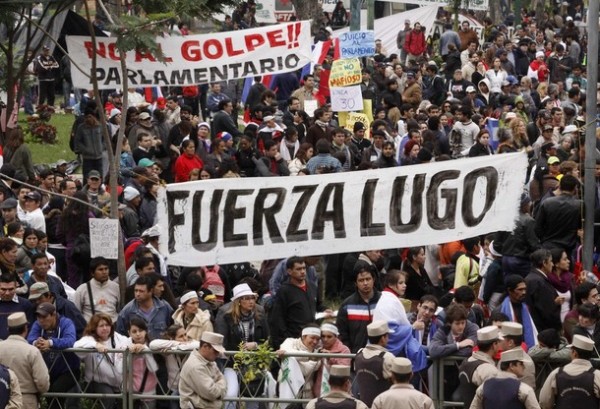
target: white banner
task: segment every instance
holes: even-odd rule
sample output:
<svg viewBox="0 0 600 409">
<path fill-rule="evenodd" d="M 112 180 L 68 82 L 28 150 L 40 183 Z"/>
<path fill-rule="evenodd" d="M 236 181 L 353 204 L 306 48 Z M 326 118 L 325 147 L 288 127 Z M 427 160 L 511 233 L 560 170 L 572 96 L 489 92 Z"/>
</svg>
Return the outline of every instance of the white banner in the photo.
<svg viewBox="0 0 600 409">
<path fill-rule="evenodd" d="M 454 0 L 377 0 L 380 1 L 393 2 L 397 3 L 414 4 L 422 6 L 426 6 L 435 5 L 442 7 L 453 6 Z M 488 0 L 462 0 L 460 9 L 461 8 L 472 10 L 489 10 Z"/>
<path fill-rule="evenodd" d="M 150 53 L 128 52 L 126 56 L 129 83 L 131 87 L 164 86 L 177 86 L 209 83 L 263 75 L 295 71 L 311 61 L 310 22 L 305 21 L 287 23 L 253 29 L 235 31 L 212 34 L 157 38 L 156 41 L 166 58 L 166 62 L 160 62 Z M 122 82 L 120 67 L 120 56 L 116 47 L 116 39 L 96 37 L 97 68 L 95 73 L 100 89 L 121 88 Z M 67 46 L 69 54 L 83 70 L 83 73 L 73 66 L 72 75 L 74 86 L 88 89 L 91 85 L 90 79 L 85 75 L 92 72 L 93 43 L 90 37 L 76 36 L 67 36 Z"/>
<path fill-rule="evenodd" d="M 118 219 L 105 219 L 93 218 L 89 220 L 90 239 L 91 257 L 103 257 L 109 259 L 118 259 L 118 254 L 119 230 L 120 227 Z"/>
<path fill-rule="evenodd" d="M 510 230 L 514 227 L 527 166 L 527 155 L 516 153 L 384 169 L 299 177 L 223 179 L 172 184 L 161 190 L 158 203 L 161 253 L 167 255 L 171 265 L 198 266 L 300 256 L 342 253 L 375 249 L 397 248 L 448 242 L 502 230 Z"/>
</svg>

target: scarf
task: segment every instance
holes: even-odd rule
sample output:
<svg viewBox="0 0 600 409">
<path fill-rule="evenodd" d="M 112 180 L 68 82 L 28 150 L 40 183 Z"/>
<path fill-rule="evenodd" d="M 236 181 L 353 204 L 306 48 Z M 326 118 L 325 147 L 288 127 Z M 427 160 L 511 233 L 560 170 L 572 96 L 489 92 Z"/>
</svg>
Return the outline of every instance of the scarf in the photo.
<svg viewBox="0 0 600 409">
<path fill-rule="evenodd" d="M 528 349 L 532 348 L 533 346 L 537 344 L 537 337 L 538 333 L 537 329 L 529 312 L 528 308 L 525 303 L 521 303 L 521 311 L 523 330 L 523 337 L 524 341 L 527 345 Z M 509 317 L 510 321 L 516 322 L 516 319 L 512 304 L 510 301 L 510 297 L 506 296 L 500 307 L 500 311 Z"/>
<path fill-rule="evenodd" d="M 7 261 L 5 257 L 0 253 L 0 264 L 11 272 L 15 272 L 16 271 L 16 267 L 15 263 L 11 263 Z"/>
<path fill-rule="evenodd" d="M 571 284 L 572 274 L 568 271 L 564 271 L 559 276 L 553 273 L 553 274 L 548 275 L 548 279 L 553 286 L 558 292 L 563 293 L 568 292 L 571 288 Z"/>
<path fill-rule="evenodd" d="M 241 314 L 239 324 L 239 328 L 242 339 L 246 342 L 251 342 L 254 338 L 254 315 L 252 312 L 248 314 Z"/>
<path fill-rule="evenodd" d="M 329 123 L 328 122 L 324 122 L 320 120 L 315 120 L 315 124 L 316 124 L 322 128 L 328 129 Z"/>
</svg>

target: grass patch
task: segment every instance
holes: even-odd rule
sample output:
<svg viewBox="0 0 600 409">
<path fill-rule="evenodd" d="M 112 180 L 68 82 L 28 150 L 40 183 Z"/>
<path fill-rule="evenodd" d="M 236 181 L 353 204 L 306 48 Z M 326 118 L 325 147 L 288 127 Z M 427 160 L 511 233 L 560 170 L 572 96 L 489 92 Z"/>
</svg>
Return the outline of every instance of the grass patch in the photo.
<svg viewBox="0 0 600 409">
<path fill-rule="evenodd" d="M 68 161 L 76 159 L 76 156 L 69 147 L 69 139 L 71 128 L 75 118 L 73 114 L 52 114 L 50 122 L 57 130 L 57 144 L 45 144 L 34 142 L 28 142 L 28 146 L 31 152 L 34 163 L 39 164 L 46 164 L 53 163 L 61 159 Z M 23 129 L 27 129 L 26 115 L 22 112 L 19 113 L 18 121 Z"/>
</svg>

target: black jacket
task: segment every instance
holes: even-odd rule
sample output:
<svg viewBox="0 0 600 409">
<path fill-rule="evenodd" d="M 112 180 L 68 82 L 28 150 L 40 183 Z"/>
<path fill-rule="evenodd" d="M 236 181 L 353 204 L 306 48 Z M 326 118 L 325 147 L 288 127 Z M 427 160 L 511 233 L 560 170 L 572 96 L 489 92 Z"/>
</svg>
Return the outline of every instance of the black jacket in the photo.
<svg viewBox="0 0 600 409">
<path fill-rule="evenodd" d="M 336 321 L 336 325 L 339 331 L 339 338 L 341 342 L 348 346 L 352 353 L 356 353 L 367 344 L 368 338 L 367 329 L 367 325 L 371 323 L 374 310 L 381 296 L 381 292 L 375 290 L 371 299 L 367 302 L 364 301 L 357 291 L 344 300 L 339 309 Z"/>
<path fill-rule="evenodd" d="M 577 246 L 577 231 L 581 226 L 581 201 L 572 195 L 562 195 L 546 199 L 542 202 L 536 215 L 536 233 L 544 248 L 562 248 L 569 254 Z"/>
<path fill-rule="evenodd" d="M 562 327 L 560 316 L 561 306 L 554 301 L 558 295 L 556 290 L 544 274 L 537 269 L 532 269 L 529 274 L 525 277 L 525 282 L 527 286 L 527 293 L 525 301 L 529 308 L 531 316 L 536 326 L 538 332 L 551 328 L 560 331 Z"/>
</svg>

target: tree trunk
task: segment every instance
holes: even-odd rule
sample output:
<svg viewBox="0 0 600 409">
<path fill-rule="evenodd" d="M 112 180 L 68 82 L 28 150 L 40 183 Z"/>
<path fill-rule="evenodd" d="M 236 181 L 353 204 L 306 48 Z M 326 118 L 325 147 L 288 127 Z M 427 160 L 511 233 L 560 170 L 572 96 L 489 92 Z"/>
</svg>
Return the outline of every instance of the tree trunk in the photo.
<svg viewBox="0 0 600 409">
<path fill-rule="evenodd" d="M 313 22 L 311 28 L 313 35 L 317 33 L 319 28 L 322 26 L 323 16 L 322 8 L 323 7 L 319 6 L 318 0 L 291 0 L 295 10 L 298 21 L 309 20 Z"/>
</svg>

